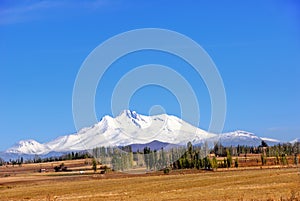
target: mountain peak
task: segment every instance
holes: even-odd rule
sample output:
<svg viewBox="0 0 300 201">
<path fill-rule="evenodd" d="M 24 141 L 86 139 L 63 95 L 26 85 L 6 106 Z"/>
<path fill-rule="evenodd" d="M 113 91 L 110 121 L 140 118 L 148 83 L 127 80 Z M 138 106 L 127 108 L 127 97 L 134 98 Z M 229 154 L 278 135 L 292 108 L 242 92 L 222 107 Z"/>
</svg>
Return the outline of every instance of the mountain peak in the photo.
<svg viewBox="0 0 300 201">
<path fill-rule="evenodd" d="M 219 135 L 207 132 L 196 127 L 175 116 L 164 114 L 149 116 L 139 114 L 135 111 L 129 110 L 123 110 L 120 115 L 114 118 L 110 116 L 105 116 L 95 125 L 81 129 L 78 133 L 59 137 L 49 142 L 42 144 L 34 140 L 25 140 L 21 141 L 6 151 L 6 153 L 13 154 L 47 154 L 50 152 L 55 152 L 80 151 L 102 146 L 124 146 L 134 144 L 146 144 L 152 142 L 161 142 L 169 144 L 185 145 L 189 140 L 195 144 L 207 141 L 215 141 L 219 140 L 224 146 L 239 145 L 257 146 L 261 144 L 261 138 L 249 132 L 240 130 Z M 268 144 L 273 142 L 267 140 Z"/>
<path fill-rule="evenodd" d="M 38 154 L 42 152 L 46 149 L 46 150 L 48 149 L 45 145 L 38 142 L 34 140 L 30 139 L 28 140 L 22 140 L 17 143 L 12 147 L 7 150 L 6 152 L 11 153 L 19 153 L 36 154 L 34 153 Z"/>
<path fill-rule="evenodd" d="M 39 145 L 40 143 L 35 140 L 31 139 L 27 140 L 22 140 L 15 144 L 16 145 L 20 146 L 33 145 Z"/>
<path fill-rule="evenodd" d="M 300 142 L 300 138 L 296 138 L 293 140 L 289 142 L 292 144 Z"/>
<path fill-rule="evenodd" d="M 253 133 L 246 131 L 242 130 L 238 130 L 234 132 L 239 135 L 245 135 L 254 136 L 254 133 Z"/>
<path fill-rule="evenodd" d="M 148 127 L 151 126 L 152 121 L 150 116 L 146 116 L 138 114 L 136 111 L 128 110 L 124 110 L 120 115 L 115 118 L 120 124 L 120 122 L 124 123 L 127 122 L 129 126 L 131 124 L 132 124 L 137 127 L 143 129 Z"/>
<path fill-rule="evenodd" d="M 135 111 L 131 110 L 123 110 L 120 114 L 119 116 L 125 116 L 129 118 L 137 119 L 140 115 Z"/>
</svg>

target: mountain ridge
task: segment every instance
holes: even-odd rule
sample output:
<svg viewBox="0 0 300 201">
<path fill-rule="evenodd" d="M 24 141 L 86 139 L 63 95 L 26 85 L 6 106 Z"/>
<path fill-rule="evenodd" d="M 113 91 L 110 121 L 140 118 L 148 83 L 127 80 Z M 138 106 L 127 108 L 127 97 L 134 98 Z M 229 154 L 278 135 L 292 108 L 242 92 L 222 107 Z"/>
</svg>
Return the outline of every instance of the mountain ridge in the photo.
<svg viewBox="0 0 300 201">
<path fill-rule="evenodd" d="M 110 116 L 106 115 L 97 123 L 89 127 L 84 128 L 73 134 L 61 136 L 51 141 L 44 143 L 40 143 L 34 140 L 22 140 L 4 152 L 4 153 L 11 154 L 45 155 L 51 152 L 57 152 L 80 151 L 90 149 L 101 146 L 124 146 L 134 144 L 139 145 L 148 144 L 154 141 L 164 144 L 184 145 L 190 141 L 194 144 L 202 144 L 206 141 L 214 142 L 219 142 L 225 146 L 236 145 L 241 145 L 256 146 L 260 145 L 262 140 L 265 140 L 269 145 L 281 143 L 280 141 L 272 138 L 261 138 L 249 132 L 240 130 L 221 134 L 213 134 L 193 126 L 179 118 L 175 116 L 164 114 L 149 116 L 141 115 L 134 111 L 128 110 L 124 110 L 122 113 L 114 118 Z"/>
</svg>

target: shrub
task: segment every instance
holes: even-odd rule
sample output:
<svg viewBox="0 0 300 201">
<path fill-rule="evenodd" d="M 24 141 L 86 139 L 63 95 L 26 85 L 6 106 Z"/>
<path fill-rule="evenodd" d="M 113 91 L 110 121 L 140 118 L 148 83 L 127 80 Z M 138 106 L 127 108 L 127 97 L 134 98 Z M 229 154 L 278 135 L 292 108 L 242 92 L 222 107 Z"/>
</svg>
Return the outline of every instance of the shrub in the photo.
<svg viewBox="0 0 300 201">
<path fill-rule="evenodd" d="M 212 163 L 211 161 L 212 165 L 212 167 L 215 171 L 218 167 L 218 163 L 216 158 L 215 155 L 212 159 Z"/>
<path fill-rule="evenodd" d="M 164 168 L 163 172 L 165 173 L 163 174 L 169 174 L 170 170 L 169 168 Z"/>
</svg>

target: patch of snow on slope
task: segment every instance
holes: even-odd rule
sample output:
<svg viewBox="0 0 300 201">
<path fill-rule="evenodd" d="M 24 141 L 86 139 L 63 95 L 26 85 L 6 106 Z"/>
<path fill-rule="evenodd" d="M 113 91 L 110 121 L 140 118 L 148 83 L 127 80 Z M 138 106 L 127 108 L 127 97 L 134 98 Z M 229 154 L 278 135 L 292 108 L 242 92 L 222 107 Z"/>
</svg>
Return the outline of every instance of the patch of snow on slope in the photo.
<svg viewBox="0 0 300 201">
<path fill-rule="evenodd" d="M 46 150 L 46 152 L 49 151 L 49 147 L 34 140 L 23 140 L 21 141 L 20 141 L 6 151 L 7 153 L 24 154 L 43 154 Z"/>
</svg>

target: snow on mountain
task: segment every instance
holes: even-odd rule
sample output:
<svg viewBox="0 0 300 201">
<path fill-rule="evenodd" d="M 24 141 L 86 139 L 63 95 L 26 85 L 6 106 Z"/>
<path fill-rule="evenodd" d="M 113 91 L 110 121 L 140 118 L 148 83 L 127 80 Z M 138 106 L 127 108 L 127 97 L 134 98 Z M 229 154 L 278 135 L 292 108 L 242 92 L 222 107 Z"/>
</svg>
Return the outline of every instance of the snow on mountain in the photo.
<svg viewBox="0 0 300 201">
<path fill-rule="evenodd" d="M 272 146 L 280 143 L 282 142 L 276 139 L 263 137 L 261 139 L 265 141 L 269 146 Z"/>
<path fill-rule="evenodd" d="M 160 142 L 174 144 L 185 144 L 189 141 L 197 141 L 217 136 L 215 134 L 209 133 L 193 126 L 174 116 L 164 114 L 152 116 L 146 116 L 136 113 L 135 111 L 125 110 L 118 116 L 114 118 L 108 116 L 104 116 L 101 121 L 94 125 L 93 126 L 81 129 L 78 133 L 59 137 L 47 143 L 41 144 L 33 140 L 20 142 L 16 145 L 6 151 L 8 153 L 39 154 L 46 154 L 50 152 L 56 152 L 77 151 L 90 149 L 101 146 L 123 146 L 133 144 L 146 144 L 156 140 Z"/>
<path fill-rule="evenodd" d="M 49 147 L 47 147 L 47 145 L 42 144 L 34 140 L 24 140 L 20 141 L 10 148 L 6 150 L 6 153 L 15 154 L 23 154 L 21 153 L 30 154 L 43 154 L 46 150 L 46 152 L 49 151 Z"/>
<path fill-rule="evenodd" d="M 250 132 L 238 130 L 237 131 L 221 134 L 216 138 L 214 140 L 220 143 L 224 146 L 233 146 L 242 145 L 253 146 L 257 146 L 261 145 L 261 143 L 262 139 Z"/>
<path fill-rule="evenodd" d="M 169 144 L 186 145 L 186 143 L 190 141 L 194 144 L 200 144 L 206 141 L 213 142 L 220 141 L 224 146 L 239 145 L 257 146 L 261 144 L 262 138 L 260 138 L 251 133 L 244 131 L 238 131 L 217 135 L 195 127 L 175 116 L 165 114 L 150 116 L 141 115 L 135 112 L 136 111 L 125 110 L 118 116 L 114 118 L 108 116 L 104 116 L 101 121 L 90 127 L 83 128 L 77 133 L 59 137 L 47 143 L 42 144 L 33 140 L 21 141 L 6 151 L 6 153 L 27 154 L 39 154 L 44 155 L 54 151 L 59 153 L 71 151 L 78 151 L 90 149 L 101 146 L 124 146 L 134 144 L 148 144 L 154 141 L 158 144 L 157 142 Z M 269 141 L 265 138 L 268 144 Z"/>
<path fill-rule="evenodd" d="M 253 146 L 257 146 L 261 145 L 262 141 L 265 141 L 267 144 L 272 146 L 273 145 L 280 143 L 280 141 L 275 139 L 262 137 L 259 137 L 254 134 L 250 132 L 239 130 L 235 131 L 221 134 L 216 138 L 210 139 L 220 143 L 224 146 L 235 146 L 240 145 Z"/>
<path fill-rule="evenodd" d="M 291 141 L 290 142 L 291 144 L 300 143 L 300 138 L 297 138 Z"/>
<path fill-rule="evenodd" d="M 122 114 L 115 118 L 115 125 L 117 126 L 117 130 L 120 131 L 118 138 L 114 138 L 109 140 L 111 142 L 115 142 L 112 144 L 120 145 L 137 144 L 144 144 L 156 140 L 161 142 L 165 142 L 175 144 L 185 144 L 189 141 L 194 140 L 207 138 L 215 136 L 215 135 L 195 127 L 174 116 L 164 114 L 152 116 L 148 116 L 140 115 L 133 111 L 126 110 Z M 107 136 L 108 138 L 111 136 Z"/>
</svg>

